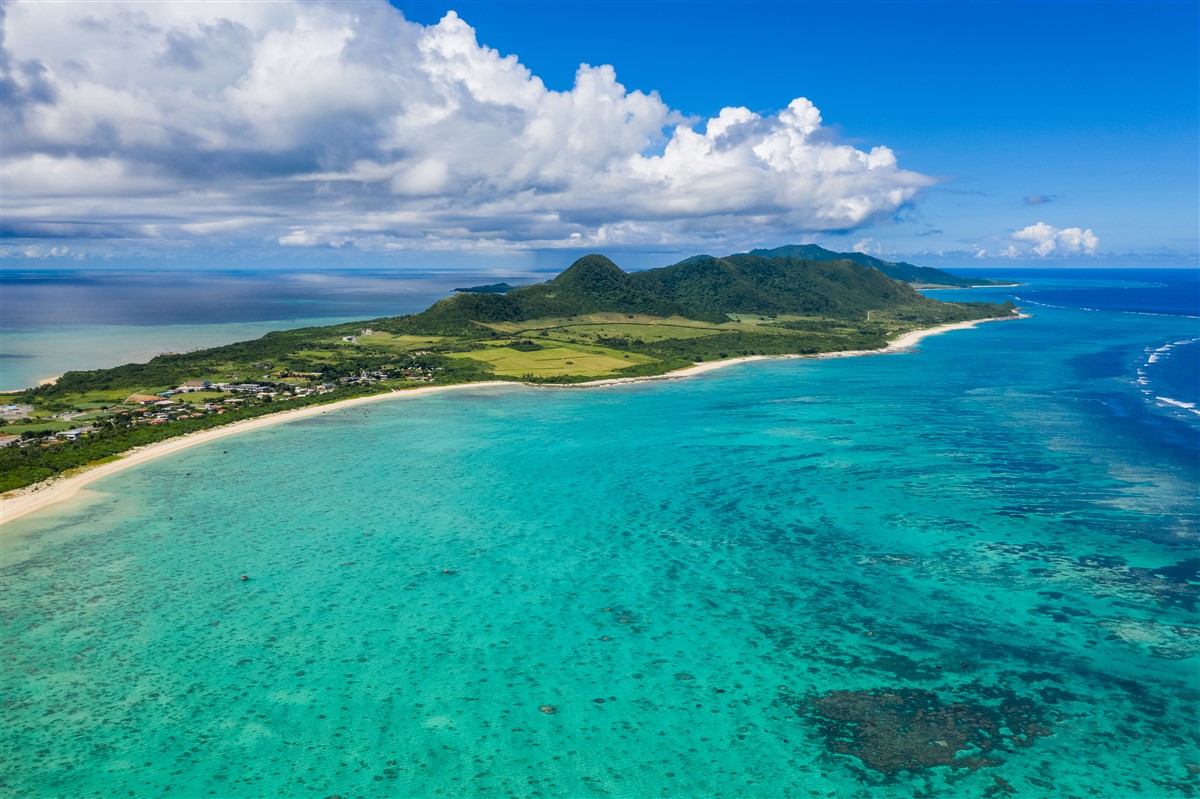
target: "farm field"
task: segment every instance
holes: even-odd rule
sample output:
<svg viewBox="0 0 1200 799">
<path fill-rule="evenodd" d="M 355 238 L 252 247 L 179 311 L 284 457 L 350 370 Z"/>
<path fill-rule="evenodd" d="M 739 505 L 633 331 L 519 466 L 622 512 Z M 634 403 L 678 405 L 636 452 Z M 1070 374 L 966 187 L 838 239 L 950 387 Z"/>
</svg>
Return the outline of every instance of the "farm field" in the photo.
<svg viewBox="0 0 1200 799">
<path fill-rule="evenodd" d="M 646 356 L 596 348 L 557 346 L 548 346 L 535 351 L 520 351 L 506 346 L 451 354 L 457 358 L 465 358 L 489 364 L 497 376 L 517 377 L 530 376 L 546 377 L 563 376 L 607 376 L 632 365 L 652 363 L 656 360 Z"/>
</svg>

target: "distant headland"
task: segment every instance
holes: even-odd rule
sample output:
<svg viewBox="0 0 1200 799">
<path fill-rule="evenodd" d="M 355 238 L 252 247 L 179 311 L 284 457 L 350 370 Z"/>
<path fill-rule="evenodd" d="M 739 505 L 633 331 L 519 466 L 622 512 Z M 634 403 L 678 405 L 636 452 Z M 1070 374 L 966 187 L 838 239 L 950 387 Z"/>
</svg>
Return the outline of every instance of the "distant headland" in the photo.
<svg viewBox="0 0 1200 799">
<path fill-rule="evenodd" d="M 490 284 L 471 287 L 453 289 L 453 291 L 461 293 L 492 294 L 502 294 L 512 290 L 516 287 L 504 282 L 496 284 Z"/>
</svg>

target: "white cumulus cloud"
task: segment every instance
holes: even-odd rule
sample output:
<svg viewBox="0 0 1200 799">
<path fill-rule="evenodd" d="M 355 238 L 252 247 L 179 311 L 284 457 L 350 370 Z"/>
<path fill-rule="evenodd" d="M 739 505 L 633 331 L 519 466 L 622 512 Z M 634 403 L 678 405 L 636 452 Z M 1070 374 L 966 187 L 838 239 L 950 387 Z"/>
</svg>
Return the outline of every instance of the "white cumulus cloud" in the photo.
<svg viewBox="0 0 1200 799">
<path fill-rule="evenodd" d="M 1012 233 L 1012 241 L 1002 254 L 1012 257 L 1024 255 L 1034 255 L 1042 257 L 1054 255 L 1094 255 L 1100 242 L 1092 230 L 1075 227 L 1059 229 L 1042 221 Z"/>
<path fill-rule="evenodd" d="M 318 237 L 307 232 L 304 228 L 298 227 L 293 227 L 291 231 L 277 240 L 279 244 L 285 246 L 309 246 L 319 243 Z"/>
<path fill-rule="evenodd" d="M 801 97 L 774 115 L 727 107 L 712 119 L 687 119 L 654 93 L 627 90 L 611 66 L 580 66 L 570 91 L 551 91 L 519 61 L 477 42 L 475 31 L 453 12 L 431 27 L 412 23 L 385 2 L 125 2 L 51 3 L 17 0 L 4 4 L 0 74 L 6 237 L 19 239 L 111 237 L 136 240 L 193 241 L 216 235 L 278 246 L 350 245 L 372 249 L 491 245 L 521 247 L 679 243 L 716 237 L 854 229 L 887 220 L 934 180 L 901 167 L 887 146 L 863 150 L 836 140 L 812 102 Z M 1075 246 L 1069 230 L 1055 232 L 1051 249 Z"/>
<path fill-rule="evenodd" d="M 882 245 L 874 239 L 867 237 L 856 242 L 852 247 L 852 251 L 869 255 L 876 256 L 882 255 L 883 251 Z"/>
</svg>

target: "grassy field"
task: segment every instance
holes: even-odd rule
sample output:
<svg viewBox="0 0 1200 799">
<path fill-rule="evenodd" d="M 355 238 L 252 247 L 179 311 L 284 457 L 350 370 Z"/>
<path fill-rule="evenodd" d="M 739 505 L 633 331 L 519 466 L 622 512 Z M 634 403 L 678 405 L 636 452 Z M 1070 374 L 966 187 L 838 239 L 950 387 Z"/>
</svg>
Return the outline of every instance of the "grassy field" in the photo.
<svg viewBox="0 0 1200 799">
<path fill-rule="evenodd" d="M 121 402 L 134 392 L 124 388 L 107 390 L 91 391 L 77 395 L 75 401 L 76 407 L 83 409 L 102 407 L 108 407 Z M 156 394 L 167 389 L 155 387 L 139 393 Z"/>
<path fill-rule="evenodd" d="M 543 377 L 574 376 L 606 376 L 630 365 L 652 363 L 655 359 L 632 353 L 624 353 L 597 347 L 568 346 L 547 346 L 542 349 L 530 352 L 518 351 L 505 346 L 451 354 L 457 358 L 467 358 L 490 364 L 497 376 L 518 377 L 532 375 Z"/>
<path fill-rule="evenodd" d="M 337 354 L 334 350 L 322 350 L 306 349 L 295 352 L 293 357 L 307 361 L 317 363 L 322 365 L 335 363 L 338 359 Z"/>
<path fill-rule="evenodd" d="M 721 324 L 678 317 L 661 318 L 631 314 L 589 314 L 575 317 L 539 319 L 517 323 L 492 323 L 487 327 L 512 338 L 475 341 L 476 348 L 449 354 L 456 358 L 466 358 L 491 365 L 496 376 L 532 379 L 572 377 L 612 377 L 625 367 L 650 365 L 681 356 L 691 360 L 713 360 L 745 353 L 737 348 L 738 337 L 749 333 L 751 352 L 818 351 L 854 348 L 862 339 L 864 323 L 809 316 L 742 316 Z M 529 351 L 504 345 L 526 340 L 542 348 Z M 886 334 L 889 324 L 873 324 L 875 334 Z M 448 338 L 439 343 L 446 349 L 452 349 L 456 340 Z"/>
<path fill-rule="evenodd" d="M 404 335 L 381 332 L 376 332 L 368 336 L 360 336 L 356 345 L 364 347 L 402 351 L 424 350 L 441 342 L 446 337 L 438 336 L 428 336 Z"/>
<path fill-rule="evenodd" d="M 73 429 L 85 423 L 81 420 L 73 421 L 49 420 L 41 421 L 34 420 L 26 422 L 6 425 L 0 428 L 0 435 L 19 435 L 26 432 L 47 430 L 57 432 Z"/>
</svg>

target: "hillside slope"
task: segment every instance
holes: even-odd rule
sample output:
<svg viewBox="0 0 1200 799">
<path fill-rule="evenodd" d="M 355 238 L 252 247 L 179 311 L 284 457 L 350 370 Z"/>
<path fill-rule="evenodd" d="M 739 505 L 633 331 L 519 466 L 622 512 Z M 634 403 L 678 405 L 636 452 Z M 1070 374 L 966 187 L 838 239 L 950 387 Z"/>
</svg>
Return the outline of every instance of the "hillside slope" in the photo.
<svg viewBox="0 0 1200 799">
<path fill-rule="evenodd" d="M 916 266 L 905 262 L 889 262 L 860 252 L 840 253 L 831 251 L 816 245 L 787 245 L 772 249 L 752 249 L 749 254 L 769 258 L 788 258 L 810 260 L 848 260 L 863 266 L 879 270 L 892 279 L 908 283 L 965 288 L 979 286 L 1002 285 L 1005 281 L 957 276 L 936 268 Z"/>
<path fill-rule="evenodd" d="M 387 328 L 406 333 L 450 335 L 487 334 L 491 324 L 549 318 L 568 318 L 597 313 L 618 313 L 657 317 L 679 316 L 700 321 L 718 323 L 730 321 L 731 315 L 792 315 L 847 319 L 864 318 L 868 311 L 932 312 L 952 306 L 964 306 L 957 315 L 967 319 L 1002 315 L 1008 311 L 997 305 L 944 303 L 923 296 L 905 282 L 894 280 L 878 269 L 844 258 L 817 260 L 780 255 L 743 254 L 725 257 L 697 256 L 667 267 L 628 273 L 600 254 L 585 255 L 556 277 L 544 283 L 521 287 L 502 295 L 462 294 L 440 301 L 425 312 L 397 319 Z M 803 253 L 811 251 L 799 246 L 787 252 Z"/>
</svg>

